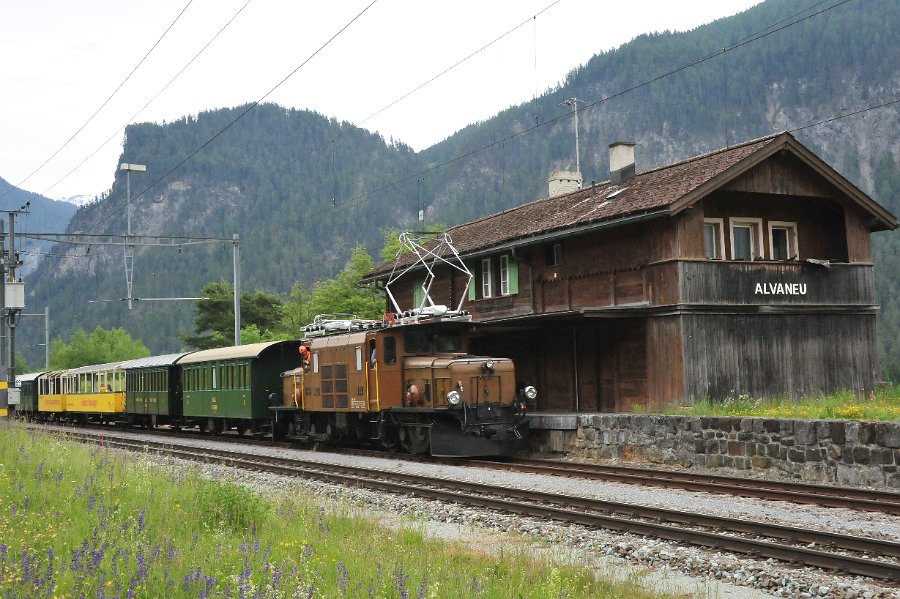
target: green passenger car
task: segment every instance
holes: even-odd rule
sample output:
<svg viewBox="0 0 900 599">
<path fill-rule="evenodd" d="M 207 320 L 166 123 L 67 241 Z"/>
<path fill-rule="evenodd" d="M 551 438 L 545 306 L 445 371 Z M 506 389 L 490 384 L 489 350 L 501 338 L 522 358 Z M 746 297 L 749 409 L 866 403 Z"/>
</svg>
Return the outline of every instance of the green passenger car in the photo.
<svg viewBox="0 0 900 599">
<path fill-rule="evenodd" d="M 161 424 L 178 424 L 182 415 L 182 396 L 181 381 L 177 364 L 178 360 L 188 354 L 184 353 L 161 355 L 126 361 L 121 364 L 126 374 L 126 411 L 129 424 L 140 424 L 149 428 Z"/>
<path fill-rule="evenodd" d="M 300 340 L 258 343 L 240 346 L 198 351 L 185 356 L 178 361 L 181 371 L 181 381 L 183 392 L 183 417 L 188 424 L 197 424 L 203 430 L 211 430 L 217 432 L 234 427 L 241 433 L 248 429 L 257 430 L 269 422 L 268 405 L 272 394 L 280 401 L 282 383 L 280 375 L 283 371 L 295 368 L 300 364 L 299 348 Z"/>
<path fill-rule="evenodd" d="M 35 413 L 38 409 L 38 387 L 37 380 L 44 372 L 33 373 L 16 376 L 16 386 L 19 390 L 19 399 L 18 404 L 15 409 L 20 413 L 27 416 Z"/>
</svg>

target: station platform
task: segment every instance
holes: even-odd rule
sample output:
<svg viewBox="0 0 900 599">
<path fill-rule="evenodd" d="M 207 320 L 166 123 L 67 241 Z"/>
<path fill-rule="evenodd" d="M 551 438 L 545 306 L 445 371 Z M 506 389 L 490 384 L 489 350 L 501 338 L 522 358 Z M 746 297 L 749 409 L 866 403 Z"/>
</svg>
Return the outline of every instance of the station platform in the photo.
<svg viewBox="0 0 900 599">
<path fill-rule="evenodd" d="M 526 414 L 526 418 L 529 422 L 531 430 L 560 430 L 573 431 L 577 429 L 577 417 L 584 414 L 560 412 L 535 412 Z"/>
</svg>

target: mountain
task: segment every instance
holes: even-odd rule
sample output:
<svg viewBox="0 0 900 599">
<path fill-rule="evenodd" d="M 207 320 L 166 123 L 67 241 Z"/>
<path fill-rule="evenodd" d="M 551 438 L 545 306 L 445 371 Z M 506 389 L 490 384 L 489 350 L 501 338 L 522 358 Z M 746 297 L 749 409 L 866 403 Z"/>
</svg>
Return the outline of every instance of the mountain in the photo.
<svg viewBox="0 0 900 599">
<path fill-rule="evenodd" d="M 206 282 L 232 279 L 232 234 L 239 234 L 242 287 L 284 293 L 297 280 L 309 286 L 340 271 L 357 241 L 377 255 L 385 227 L 416 227 L 418 208 L 424 207 L 427 222 L 458 223 L 545 196 L 547 176 L 551 170 L 574 167 L 573 117 L 562 100 L 578 97 L 582 172 L 586 183 L 607 179 L 607 144 L 620 139 L 636 141 L 637 169 L 645 170 L 785 128 L 895 214 L 900 214 L 900 103 L 866 110 L 897 99 L 900 88 L 900 2 L 847 2 L 831 9 L 814 0 L 769 0 L 742 13 L 687 32 L 647 34 L 574 68 L 561 84 L 540 97 L 461 130 L 437 145 L 417 153 L 405 145 L 317 113 L 266 105 L 226 109 L 208 111 L 170 123 L 128 126 L 121 162 L 148 164 L 147 174 L 132 174 L 132 229 L 146 235 L 180 235 L 220 239 L 199 246 L 138 248 L 133 266 L 136 297 L 195 296 Z M 64 247 L 64 258 L 48 260 L 30 278 L 28 302 L 51 307 L 53 336 L 67 336 L 73 327 L 123 326 L 157 352 L 177 350 L 176 331 L 190 329 L 193 314 L 189 302 L 137 302 L 130 313 L 120 300 L 125 287 L 121 246 Z M 900 233 L 875 235 L 877 293 L 882 305 L 880 340 L 884 373 L 900 381 Z M 111 190 L 100 201 L 80 208 L 71 221 L 70 232 L 123 234 L 126 222 L 124 173 L 118 172 Z M 855 111 L 855 116 L 814 124 Z"/>
<path fill-rule="evenodd" d="M 0 177 L 0 211 L 18 210 L 28 204 L 28 213 L 19 215 L 16 219 L 16 230 L 19 232 L 64 233 L 77 208 L 73 205 L 62 201 L 53 200 L 40 195 L 17 188 Z M 45 254 L 49 252 L 52 244 L 48 242 L 40 242 L 17 237 L 17 249 L 19 249 L 23 266 L 17 274 L 24 277 L 36 269 Z M 9 232 L 8 218 L 4 218 L 4 231 Z"/>
<path fill-rule="evenodd" d="M 99 201 L 98 197 L 90 195 L 77 195 L 64 198 L 60 198 L 60 200 L 71 204 L 79 208 L 92 203 Z"/>
</svg>

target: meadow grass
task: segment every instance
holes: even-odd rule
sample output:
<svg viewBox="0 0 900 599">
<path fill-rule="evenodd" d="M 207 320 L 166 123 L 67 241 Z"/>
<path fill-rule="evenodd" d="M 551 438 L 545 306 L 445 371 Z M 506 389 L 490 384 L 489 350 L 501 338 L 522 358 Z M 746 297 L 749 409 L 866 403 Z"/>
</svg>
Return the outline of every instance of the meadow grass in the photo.
<svg viewBox="0 0 900 599">
<path fill-rule="evenodd" d="M 884 421 L 900 421 L 900 384 L 880 388 L 873 392 L 859 396 L 850 391 L 842 391 L 831 394 L 818 394 L 806 396 L 793 400 L 786 398 L 758 399 L 743 395 L 717 400 L 705 400 L 697 402 L 691 406 L 677 408 L 669 412 L 682 415 L 719 416 L 747 416 L 781 418 L 857 420 Z"/>
<path fill-rule="evenodd" d="M 412 528 L 388 529 L 355 515 L 357 509 L 345 503 L 325 508 L 304 494 L 303 481 L 286 493 L 258 493 L 242 486 L 201 477 L 198 470 L 161 465 L 144 457 L 76 444 L 53 436 L 5 424 L 0 429 L 0 597 L 202 597 L 395 597 L 408 598 L 497 597 L 658 597 L 641 589 L 636 578 L 614 583 L 594 579 L 590 568 L 541 563 L 513 546 L 501 557 L 430 539 Z"/>
</svg>

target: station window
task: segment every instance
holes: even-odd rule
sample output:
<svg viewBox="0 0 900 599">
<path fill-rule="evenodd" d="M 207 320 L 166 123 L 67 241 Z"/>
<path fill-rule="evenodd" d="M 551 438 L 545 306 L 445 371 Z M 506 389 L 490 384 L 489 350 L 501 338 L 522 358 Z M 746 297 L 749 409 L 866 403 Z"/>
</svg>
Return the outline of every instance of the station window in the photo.
<svg viewBox="0 0 900 599">
<path fill-rule="evenodd" d="M 492 261 L 488 258 L 482 260 L 482 265 L 481 272 L 482 278 L 481 280 L 482 298 L 489 298 L 493 296 L 492 283 Z"/>
<path fill-rule="evenodd" d="M 731 256 L 732 260 L 754 260 L 762 257 L 761 228 L 761 219 L 755 218 L 730 218 L 731 240 Z"/>
<path fill-rule="evenodd" d="M 561 243 L 554 243 L 546 246 L 545 262 L 547 266 L 558 266 L 563 264 L 563 248 Z"/>
<path fill-rule="evenodd" d="M 796 260 L 799 255 L 797 240 L 797 223 L 776 221 L 770 221 L 768 226 L 769 232 L 769 245 L 770 259 L 778 261 Z"/>
<path fill-rule="evenodd" d="M 704 219 L 704 245 L 706 257 L 711 260 L 722 260 L 724 257 L 724 226 L 723 219 Z"/>
<path fill-rule="evenodd" d="M 518 293 L 518 275 L 517 264 L 514 260 L 510 260 L 510 255 L 500 255 L 500 296 L 514 295 Z"/>
</svg>

